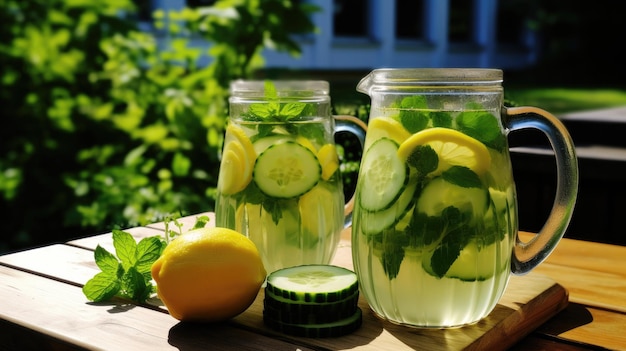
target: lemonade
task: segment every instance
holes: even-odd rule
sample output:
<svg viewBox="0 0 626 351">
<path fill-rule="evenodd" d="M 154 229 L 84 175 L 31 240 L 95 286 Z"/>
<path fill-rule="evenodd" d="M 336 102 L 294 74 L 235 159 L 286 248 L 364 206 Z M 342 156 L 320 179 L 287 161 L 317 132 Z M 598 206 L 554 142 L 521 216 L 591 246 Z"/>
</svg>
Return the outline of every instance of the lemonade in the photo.
<svg viewBox="0 0 626 351">
<path fill-rule="evenodd" d="M 459 326 L 479 320 L 491 311 L 505 290 L 510 272 L 510 259 L 517 227 L 516 204 L 507 143 L 496 113 L 471 103 L 460 109 L 430 109 L 412 95 L 389 107 L 372 109 L 358 181 L 353 221 L 352 247 L 355 270 L 360 277 L 362 293 L 375 313 L 395 323 L 427 327 L 442 327 Z"/>
<path fill-rule="evenodd" d="M 258 247 L 268 274 L 279 269 L 304 264 L 328 264 L 335 253 L 344 224 L 344 194 L 339 168 L 339 161 L 334 140 L 334 121 L 330 114 L 329 96 L 325 93 L 320 96 L 304 95 L 303 91 L 294 89 L 282 91 L 280 86 L 266 85 L 264 96 L 248 98 L 249 91 L 241 88 L 243 97 L 231 102 L 231 118 L 225 134 L 225 140 L 217 190 L 216 209 L 216 225 L 234 229 L 250 238 Z M 306 84 L 294 82 L 297 87 Z"/>
</svg>

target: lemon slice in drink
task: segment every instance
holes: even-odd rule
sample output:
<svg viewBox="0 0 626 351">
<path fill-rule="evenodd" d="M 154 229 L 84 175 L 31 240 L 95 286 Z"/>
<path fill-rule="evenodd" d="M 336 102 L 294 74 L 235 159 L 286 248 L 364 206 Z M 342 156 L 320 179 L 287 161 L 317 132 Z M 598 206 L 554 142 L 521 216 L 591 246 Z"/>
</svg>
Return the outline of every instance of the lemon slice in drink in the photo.
<svg viewBox="0 0 626 351">
<path fill-rule="evenodd" d="M 246 160 L 246 162 L 250 165 L 251 169 L 254 165 L 256 157 L 256 153 L 251 141 L 242 128 L 233 124 L 229 124 L 226 130 L 226 134 L 231 136 L 242 146 Z"/>
<path fill-rule="evenodd" d="M 403 127 L 401 123 L 389 117 L 378 117 L 371 120 L 368 127 L 368 132 L 365 145 L 365 150 L 367 150 L 372 143 L 384 137 L 388 138 L 394 141 L 399 145 L 412 135 Z"/>
<path fill-rule="evenodd" d="M 256 153 L 250 140 L 242 129 L 234 125 L 229 125 L 226 132 L 227 138 L 227 142 L 224 147 L 223 154 L 218 181 L 218 188 L 223 194 L 227 195 L 236 193 L 245 189 L 252 179 L 252 173 L 256 157 Z"/>
<path fill-rule="evenodd" d="M 308 139 L 302 136 L 298 136 L 296 139 L 296 142 L 305 147 L 311 151 L 315 154 L 318 152 L 312 142 Z"/>
<path fill-rule="evenodd" d="M 339 162 L 335 145 L 331 144 L 326 144 L 321 147 L 317 155 L 319 162 L 322 167 L 322 173 L 321 175 L 323 180 L 327 180 L 336 172 L 339 167 Z"/>
<path fill-rule="evenodd" d="M 438 168 L 429 174 L 437 176 L 453 166 L 465 166 L 479 175 L 484 174 L 489 168 L 491 164 L 491 156 L 486 146 L 479 141 L 460 132 L 452 129 L 436 127 L 423 130 L 414 134 L 404 141 L 399 147 L 397 153 L 401 160 L 406 161 L 416 148 L 425 145 L 429 145 L 437 154 L 439 159 Z"/>
</svg>

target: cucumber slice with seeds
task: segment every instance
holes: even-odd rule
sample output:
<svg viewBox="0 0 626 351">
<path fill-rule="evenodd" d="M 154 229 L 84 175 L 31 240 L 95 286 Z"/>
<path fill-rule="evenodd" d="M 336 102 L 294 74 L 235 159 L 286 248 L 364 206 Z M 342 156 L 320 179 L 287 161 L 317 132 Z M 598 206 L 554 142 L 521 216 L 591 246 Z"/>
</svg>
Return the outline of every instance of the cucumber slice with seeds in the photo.
<svg viewBox="0 0 626 351">
<path fill-rule="evenodd" d="M 361 207 L 369 211 L 380 211 L 389 208 L 401 194 L 409 178 L 408 175 L 409 171 L 407 165 L 397 156 L 398 144 L 394 141 L 388 138 L 382 138 L 370 145 L 363 158 L 363 162 L 360 175 L 362 179 L 361 183 L 360 202 Z"/>
<path fill-rule="evenodd" d="M 264 194 L 272 197 L 288 199 L 297 197 L 307 192 L 317 184 L 321 176 L 321 166 L 315 154 L 307 148 L 293 141 L 287 141 L 267 147 L 257 158 L 253 173 L 253 178 L 257 186 Z"/>
<path fill-rule="evenodd" d="M 264 315 L 264 322 L 270 327 L 275 330 L 288 334 L 301 337 L 317 338 L 336 337 L 342 336 L 353 332 L 361 326 L 362 322 L 362 312 L 360 308 L 357 308 L 353 315 L 347 318 L 328 323 L 302 324 L 283 323 Z"/>
</svg>

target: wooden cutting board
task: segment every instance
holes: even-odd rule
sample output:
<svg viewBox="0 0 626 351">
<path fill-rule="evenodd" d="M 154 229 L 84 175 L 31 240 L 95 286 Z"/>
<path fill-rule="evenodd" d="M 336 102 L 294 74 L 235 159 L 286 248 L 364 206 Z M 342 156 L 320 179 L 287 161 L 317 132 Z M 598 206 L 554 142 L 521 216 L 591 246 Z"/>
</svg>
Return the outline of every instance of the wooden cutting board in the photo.
<svg viewBox="0 0 626 351">
<path fill-rule="evenodd" d="M 286 337 L 299 343 L 313 347 L 323 347 L 332 350 L 387 350 L 391 351 L 406 350 L 506 350 L 567 306 L 568 302 L 568 291 L 549 277 L 533 273 L 523 276 L 512 276 L 503 297 L 490 315 L 476 324 L 462 328 L 444 329 L 416 329 L 398 326 L 380 319 L 373 314 L 364 298 L 360 299 L 359 306 L 363 312 L 363 326 L 352 334 L 338 338 L 324 339 L 315 339 Z M 261 330 L 265 333 L 274 333 L 262 324 L 263 300 L 262 292 L 253 305 L 243 314 L 237 317 L 235 321 L 254 329 Z M 349 244 L 340 246 L 334 263 L 351 268 L 352 264 L 341 259 L 347 256 L 341 250 L 349 250 Z"/>
</svg>

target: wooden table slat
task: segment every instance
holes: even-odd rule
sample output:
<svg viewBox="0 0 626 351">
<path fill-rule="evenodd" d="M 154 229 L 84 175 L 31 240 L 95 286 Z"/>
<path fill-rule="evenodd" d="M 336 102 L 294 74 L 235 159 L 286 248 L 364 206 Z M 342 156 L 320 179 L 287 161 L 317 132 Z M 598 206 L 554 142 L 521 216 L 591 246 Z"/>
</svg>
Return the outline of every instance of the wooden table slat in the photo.
<svg viewBox="0 0 626 351">
<path fill-rule="evenodd" d="M 2 309 L 2 319 L 15 325 L 14 331 L 21 330 L 17 326 L 25 327 L 29 330 L 49 335 L 53 338 L 87 349 L 118 350 L 206 350 L 208 345 L 215 349 L 240 349 L 255 344 L 266 349 L 279 350 L 294 350 L 296 346 L 288 342 L 243 329 L 232 328 L 232 324 L 207 324 L 188 327 L 183 325 L 166 313 L 119 302 L 95 303 L 88 303 L 78 287 L 13 269 L 0 265 L 0 300 L 11 301 L 12 309 Z"/>
</svg>

